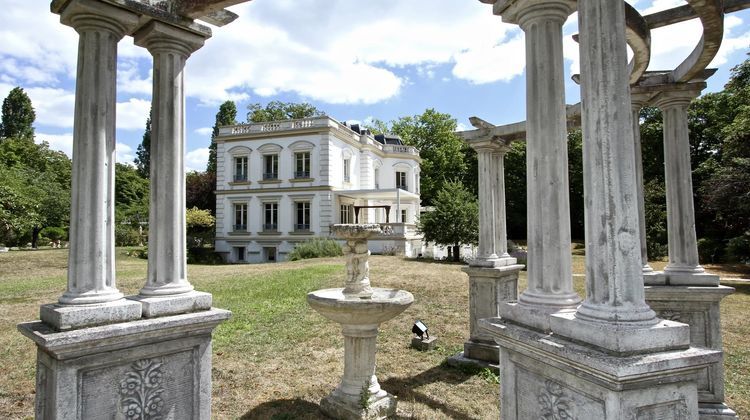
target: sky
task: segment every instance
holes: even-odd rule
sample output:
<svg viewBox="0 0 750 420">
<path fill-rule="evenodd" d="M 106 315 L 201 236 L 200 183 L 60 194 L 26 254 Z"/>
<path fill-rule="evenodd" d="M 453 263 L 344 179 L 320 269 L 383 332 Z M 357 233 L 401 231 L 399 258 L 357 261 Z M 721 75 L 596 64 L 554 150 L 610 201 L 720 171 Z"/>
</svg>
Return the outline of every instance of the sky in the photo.
<svg viewBox="0 0 750 420">
<path fill-rule="evenodd" d="M 491 6 L 475 0 L 256 0 L 229 8 L 241 17 L 225 27 L 213 27 L 213 37 L 188 59 L 185 74 L 186 106 L 186 169 L 205 170 L 212 127 L 220 104 L 228 99 L 236 101 L 239 121 L 245 121 L 248 104 L 273 101 L 308 102 L 339 121 L 393 120 L 432 108 L 456 117 L 459 129 L 469 129 L 468 117 L 476 116 L 498 125 L 525 120 L 525 47 L 523 33 L 518 26 L 504 23 L 500 17 L 492 15 Z M 0 99 L 18 85 L 31 97 L 37 116 L 35 126 L 37 141 L 47 141 L 51 147 L 71 155 L 78 35 L 72 28 L 62 25 L 44 0 L 0 0 L 4 16 L 0 32 Z M 117 102 L 117 161 L 131 164 L 143 134 L 151 100 L 151 57 L 147 50 L 134 46 L 131 36 L 123 38 L 118 47 Z M 652 31 L 652 57 L 649 70 L 673 69 L 687 56 L 701 37 L 701 25 L 697 19 Z M 709 81 L 705 92 L 719 91 L 728 80 L 730 68 L 744 60 L 750 46 L 750 10 L 727 15 L 723 45 L 710 66 L 720 69 Z M 567 104 L 577 103 L 581 92 L 569 76 L 578 72 L 578 46 L 571 37 L 577 32 L 577 16 L 573 13 L 563 28 Z M 685 4 L 681 0 L 642 0 L 631 2 L 643 15 Z"/>
</svg>

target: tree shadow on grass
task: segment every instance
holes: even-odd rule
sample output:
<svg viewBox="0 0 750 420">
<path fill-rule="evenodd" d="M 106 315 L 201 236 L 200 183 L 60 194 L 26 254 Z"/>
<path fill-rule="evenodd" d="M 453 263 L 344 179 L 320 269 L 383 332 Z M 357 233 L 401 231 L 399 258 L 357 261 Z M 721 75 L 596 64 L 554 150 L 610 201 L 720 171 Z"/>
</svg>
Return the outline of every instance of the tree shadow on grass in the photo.
<svg viewBox="0 0 750 420">
<path fill-rule="evenodd" d="M 439 400 L 423 393 L 416 389 L 429 383 L 441 382 L 456 385 L 464 382 L 476 374 L 475 371 L 450 367 L 445 364 L 440 365 L 433 367 L 414 376 L 408 377 L 393 377 L 381 382 L 381 386 L 390 393 L 396 395 L 400 401 L 412 401 L 420 403 L 440 412 L 452 419 L 463 420 L 470 420 L 472 418 Z M 412 417 L 397 416 L 393 418 L 401 419 L 406 419 Z"/>
<path fill-rule="evenodd" d="M 282 399 L 270 401 L 259 405 L 246 413 L 239 419 L 246 420 L 286 420 L 309 419 L 328 419 L 320 411 L 319 405 L 299 398 L 293 399 Z"/>
<path fill-rule="evenodd" d="M 429 258 L 408 258 L 404 257 L 403 260 L 405 261 L 419 263 L 427 264 L 446 265 L 466 265 L 466 262 L 462 261 L 457 262 L 452 260 L 440 260 Z"/>
</svg>

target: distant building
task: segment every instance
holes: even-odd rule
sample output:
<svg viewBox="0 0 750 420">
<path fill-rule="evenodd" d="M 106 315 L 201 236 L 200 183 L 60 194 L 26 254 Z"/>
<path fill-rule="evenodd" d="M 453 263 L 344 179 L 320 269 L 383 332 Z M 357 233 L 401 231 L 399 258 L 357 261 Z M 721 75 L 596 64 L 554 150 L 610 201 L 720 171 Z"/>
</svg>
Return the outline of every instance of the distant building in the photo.
<svg viewBox="0 0 750 420">
<path fill-rule="evenodd" d="M 216 234 L 216 251 L 223 254 L 227 262 L 258 262 L 283 261 L 296 244 L 314 237 L 329 237 L 329 226 L 338 223 L 380 223 L 392 233 L 378 237 L 369 244 L 373 253 L 391 253 L 415 257 L 422 251 L 422 238 L 414 228 L 420 209 L 419 185 L 421 160 L 415 147 L 403 145 L 399 136 L 373 135 L 356 125 L 346 125 L 326 116 L 305 119 L 263 123 L 255 123 L 221 127 L 217 139 Z"/>
</svg>

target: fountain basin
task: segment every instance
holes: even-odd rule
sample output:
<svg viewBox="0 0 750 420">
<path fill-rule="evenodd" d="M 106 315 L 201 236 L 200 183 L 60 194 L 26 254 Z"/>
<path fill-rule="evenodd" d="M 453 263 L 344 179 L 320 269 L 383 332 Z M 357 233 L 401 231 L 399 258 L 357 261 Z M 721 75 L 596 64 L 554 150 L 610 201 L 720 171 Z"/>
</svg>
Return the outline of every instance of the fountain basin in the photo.
<svg viewBox="0 0 750 420">
<path fill-rule="evenodd" d="M 327 319 L 345 325 L 377 325 L 393 318 L 401 313 L 413 303 L 414 297 L 410 292 L 402 290 L 378 288 L 373 288 L 373 293 L 371 297 L 365 298 L 343 295 L 343 288 L 320 289 L 307 294 L 307 301 L 309 305 Z"/>
</svg>

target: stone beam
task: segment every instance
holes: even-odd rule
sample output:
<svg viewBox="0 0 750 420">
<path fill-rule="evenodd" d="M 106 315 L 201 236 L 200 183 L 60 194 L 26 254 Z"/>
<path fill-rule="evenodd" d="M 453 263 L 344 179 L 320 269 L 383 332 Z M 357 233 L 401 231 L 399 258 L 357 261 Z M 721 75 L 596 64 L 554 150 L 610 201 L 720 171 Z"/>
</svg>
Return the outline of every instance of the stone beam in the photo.
<svg viewBox="0 0 750 420">
<path fill-rule="evenodd" d="M 644 16 L 645 19 L 650 29 L 658 28 L 690 20 L 699 17 L 691 6 L 686 5 L 658 12 Z M 723 6 L 723 13 L 726 14 L 750 8 L 750 0 L 725 0 Z"/>
<path fill-rule="evenodd" d="M 470 122 L 478 129 L 456 132 L 462 139 L 471 144 L 472 142 L 483 141 L 489 138 L 495 138 L 507 143 L 514 141 L 526 141 L 526 121 L 497 126 L 487 123 L 481 128 L 476 126 L 472 121 L 484 121 L 476 117 L 471 117 Z M 566 106 L 566 116 L 568 129 L 572 129 L 580 127 L 581 117 L 581 103 Z"/>
</svg>

